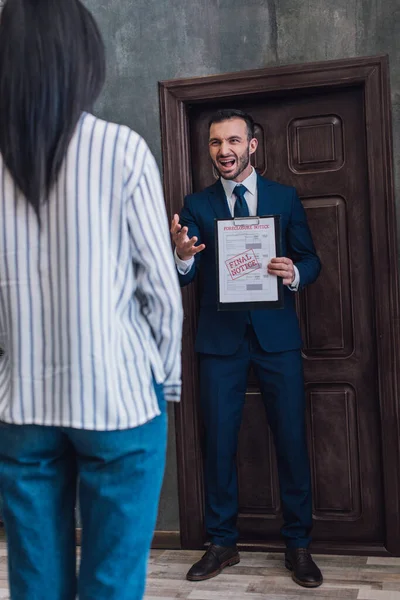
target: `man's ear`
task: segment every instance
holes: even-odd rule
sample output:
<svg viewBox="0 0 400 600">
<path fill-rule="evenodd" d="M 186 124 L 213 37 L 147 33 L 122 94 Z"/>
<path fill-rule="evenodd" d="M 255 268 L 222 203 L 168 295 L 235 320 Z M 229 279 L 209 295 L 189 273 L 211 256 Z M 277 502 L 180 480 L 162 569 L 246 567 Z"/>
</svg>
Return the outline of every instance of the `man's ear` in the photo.
<svg viewBox="0 0 400 600">
<path fill-rule="evenodd" d="M 249 150 L 250 154 L 254 154 L 258 146 L 258 141 L 256 138 L 252 138 L 250 141 L 249 146 Z"/>
</svg>

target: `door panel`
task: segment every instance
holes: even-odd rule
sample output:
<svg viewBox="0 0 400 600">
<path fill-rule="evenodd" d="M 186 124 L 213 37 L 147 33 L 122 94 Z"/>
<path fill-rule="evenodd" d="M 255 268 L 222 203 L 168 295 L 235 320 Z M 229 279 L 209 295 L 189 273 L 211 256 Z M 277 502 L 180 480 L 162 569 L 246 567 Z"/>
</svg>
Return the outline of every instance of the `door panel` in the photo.
<svg viewBox="0 0 400 600">
<path fill-rule="evenodd" d="M 381 474 L 381 449 L 377 371 L 377 363 L 371 267 L 371 233 L 363 93 L 361 88 L 353 87 L 326 93 L 286 93 L 267 97 L 261 94 L 249 101 L 234 101 L 231 106 L 250 112 L 257 123 L 256 134 L 260 144 L 252 162 L 259 173 L 282 183 L 295 186 L 303 202 L 323 269 L 317 282 L 299 294 L 297 302 L 304 343 L 303 351 L 307 402 L 307 422 L 313 481 L 314 515 L 314 540 L 381 543 L 384 539 L 384 507 Z M 239 524 L 242 540 L 250 541 L 278 539 L 282 520 L 273 446 L 256 381 L 250 377 L 238 454 L 240 510 Z M 207 141 L 208 118 L 219 105 L 215 102 L 191 106 L 189 113 L 193 190 L 199 190 L 216 180 L 209 160 Z"/>
<path fill-rule="evenodd" d="M 305 289 L 303 293 L 300 308 L 304 346 L 303 353 L 308 358 L 348 358 L 354 351 L 353 336 L 352 299 L 351 292 L 349 250 L 348 246 L 347 209 L 345 198 L 338 196 L 328 196 L 303 200 L 309 224 L 313 234 L 313 238 L 324 266 L 319 279 L 314 285 Z M 318 313 L 318 320 L 312 317 Z"/>
<path fill-rule="evenodd" d="M 354 388 L 345 384 L 318 384 L 308 386 L 308 420 L 310 447 L 313 464 L 313 481 L 314 513 L 316 518 L 324 521 L 351 520 L 356 521 L 360 519 L 362 502 L 361 497 L 359 463 L 359 444 L 357 426 L 356 394 Z"/>
</svg>

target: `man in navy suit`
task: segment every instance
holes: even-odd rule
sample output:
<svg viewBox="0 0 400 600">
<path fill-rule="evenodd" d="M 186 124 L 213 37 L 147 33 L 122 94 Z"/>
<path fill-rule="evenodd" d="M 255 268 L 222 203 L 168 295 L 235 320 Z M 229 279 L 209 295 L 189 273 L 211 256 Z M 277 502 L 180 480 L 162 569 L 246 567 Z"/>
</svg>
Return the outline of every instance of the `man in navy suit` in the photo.
<svg viewBox="0 0 400 600">
<path fill-rule="evenodd" d="M 175 256 L 181 287 L 192 283 L 198 272 L 200 279 L 200 309 L 196 348 L 199 355 L 201 408 L 205 427 L 205 450 L 206 526 L 211 545 L 200 561 L 193 565 L 186 577 L 192 581 L 200 581 L 217 575 L 224 567 L 236 564 L 240 560 L 236 544 L 238 537 L 236 525 L 238 509 L 238 493 L 235 461 L 249 369 L 252 365 L 257 376 L 275 443 L 284 521 L 282 531 L 286 544 L 285 563 L 297 583 L 306 587 L 318 587 L 322 582 L 322 575 L 308 551 L 312 521 L 312 502 L 310 469 L 306 442 L 304 385 L 301 352 L 301 336 L 295 308 L 294 292 L 317 279 L 320 269 L 320 262 L 315 250 L 303 207 L 295 189 L 266 179 L 258 175 L 251 165 L 250 158 L 257 148 L 252 117 L 236 110 L 220 110 L 209 122 L 209 149 L 212 162 L 221 179 L 203 191 L 186 197 L 180 216 L 175 215 L 171 225 L 171 233 L 175 246 Z M 214 231 L 214 219 L 280 214 L 283 257 L 273 258 L 267 268 L 270 275 L 282 278 L 284 286 L 284 308 L 276 310 L 217 311 L 216 254 Z"/>
</svg>

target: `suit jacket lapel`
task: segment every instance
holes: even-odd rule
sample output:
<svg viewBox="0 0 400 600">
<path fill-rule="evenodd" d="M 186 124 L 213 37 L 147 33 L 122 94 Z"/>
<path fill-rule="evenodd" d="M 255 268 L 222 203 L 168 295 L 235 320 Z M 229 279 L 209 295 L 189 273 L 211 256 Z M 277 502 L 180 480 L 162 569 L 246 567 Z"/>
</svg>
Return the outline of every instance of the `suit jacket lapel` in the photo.
<svg viewBox="0 0 400 600">
<path fill-rule="evenodd" d="M 219 179 L 214 185 L 209 188 L 209 192 L 208 199 L 217 219 L 231 219 L 232 217 L 229 208 L 225 192 Z"/>
<path fill-rule="evenodd" d="M 219 180 L 208 189 L 209 194 L 208 199 L 217 219 L 228 219 L 232 218 L 224 189 L 220 180 Z M 272 184 L 269 180 L 257 175 L 257 190 L 258 194 L 257 207 L 257 215 L 261 216 L 273 214 L 276 209 L 273 198 L 271 196 L 268 189 Z"/>
<path fill-rule="evenodd" d="M 274 214 L 276 210 L 272 196 L 268 189 L 272 183 L 270 181 L 258 175 L 257 180 L 257 190 L 258 194 L 257 205 L 257 215 L 262 216 Z"/>
</svg>

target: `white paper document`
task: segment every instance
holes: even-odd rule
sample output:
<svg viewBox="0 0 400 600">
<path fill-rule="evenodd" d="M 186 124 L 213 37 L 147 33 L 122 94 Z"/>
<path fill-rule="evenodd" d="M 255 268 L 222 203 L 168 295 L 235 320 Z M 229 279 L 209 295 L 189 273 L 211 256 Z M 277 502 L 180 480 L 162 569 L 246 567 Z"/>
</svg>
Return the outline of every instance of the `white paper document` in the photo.
<svg viewBox="0 0 400 600">
<path fill-rule="evenodd" d="M 277 277 L 268 274 L 267 266 L 273 257 L 276 257 L 276 239 L 275 218 L 271 216 L 217 221 L 219 299 L 219 303 L 237 303 L 276 302 L 279 298 L 278 282 Z"/>
</svg>

